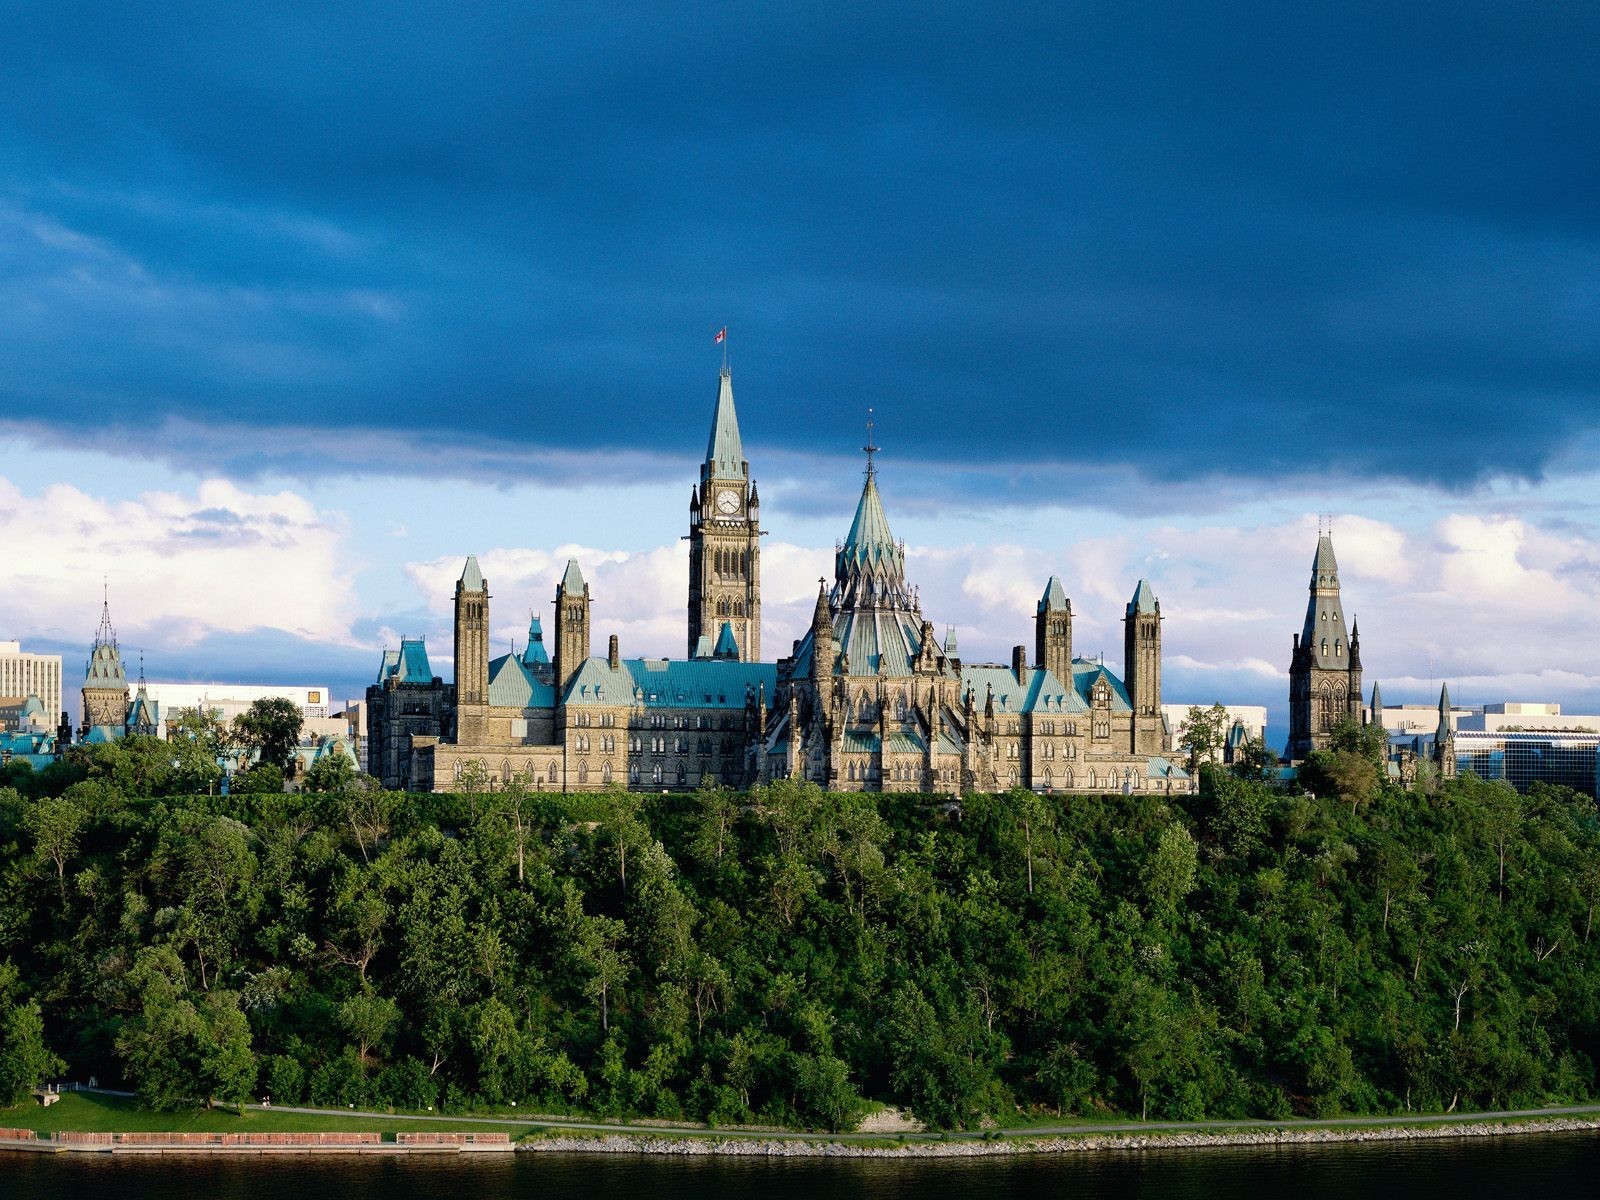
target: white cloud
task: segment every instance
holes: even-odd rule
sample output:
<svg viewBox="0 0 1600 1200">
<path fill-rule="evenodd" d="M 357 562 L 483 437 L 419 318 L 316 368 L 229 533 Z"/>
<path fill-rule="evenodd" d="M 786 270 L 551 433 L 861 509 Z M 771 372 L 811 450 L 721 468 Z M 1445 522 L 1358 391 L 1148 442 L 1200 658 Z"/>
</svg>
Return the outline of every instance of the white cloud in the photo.
<svg viewBox="0 0 1600 1200">
<path fill-rule="evenodd" d="M 320 511 L 294 492 L 252 493 L 224 480 L 205 480 L 190 494 L 152 490 L 129 500 L 106 500 L 68 484 L 55 484 L 30 497 L 8 480 L 0 478 L 0 556 L 6 567 L 7 586 L 0 594 L 0 625 L 18 635 L 87 643 L 97 623 L 104 577 L 120 634 L 133 641 L 181 648 L 211 633 L 277 630 L 315 641 L 354 645 L 350 630 L 357 612 L 343 519 Z"/>
</svg>

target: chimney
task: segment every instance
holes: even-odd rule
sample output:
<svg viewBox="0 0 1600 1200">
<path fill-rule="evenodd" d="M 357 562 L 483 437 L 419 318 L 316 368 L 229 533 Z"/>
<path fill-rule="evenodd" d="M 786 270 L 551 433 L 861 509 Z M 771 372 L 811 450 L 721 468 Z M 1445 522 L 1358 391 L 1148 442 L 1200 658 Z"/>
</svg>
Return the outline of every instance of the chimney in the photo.
<svg viewBox="0 0 1600 1200">
<path fill-rule="evenodd" d="M 618 670 L 620 665 L 618 636 L 614 634 L 609 636 L 608 653 L 608 660 L 609 666 L 612 671 Z"/>
<path fill-rule="evenodd" d="M 1026 647 L 1022 645 L 1017 645 L 1013 647 L 1012 668 L 1019 685 L 1026 686 L 1029 676 L 1029 670 Z"/>
</svg>

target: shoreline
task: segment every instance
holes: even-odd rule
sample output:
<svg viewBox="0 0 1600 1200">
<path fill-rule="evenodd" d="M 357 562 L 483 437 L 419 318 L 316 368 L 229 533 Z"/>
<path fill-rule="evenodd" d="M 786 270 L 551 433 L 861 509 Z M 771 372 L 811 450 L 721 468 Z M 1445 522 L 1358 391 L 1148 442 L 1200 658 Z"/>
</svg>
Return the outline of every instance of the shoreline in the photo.
<svg viewBox="0 0 1600 1200">
<path fill-rule="evenodd" d="M 109 1134 L 102 1140 L 0 1137 L 0 1153 L 88 1154 L 122 1156 L 216 1156 L 349 1155 L 386 1157 L 526 1153 L 793 1158 L 929 1159 L 1243 1147 L 1350 1144 L 1600 1132 L 1599 1116 L 1538 1118 L 1503 1121 L 1466 1121 L 1433 1125 L 1297 1129 L 1282 1127 L 1211 1132 L 1094 1133 L 1032 1136 L 1024 1133 L 987 1139 L 964 1137 L 948 1141 L 921 1141 L 890 1145 L 790 1138 L 738 1138 L 627 1133 L 590 1135 L 550 1132 L 517 1142 L 447 1143 L 366 1142 L 361 1144 L 189 1144 L 161 1141 L 146 1133 L 135 1143 L 116 1143 Z"/>
</svg>

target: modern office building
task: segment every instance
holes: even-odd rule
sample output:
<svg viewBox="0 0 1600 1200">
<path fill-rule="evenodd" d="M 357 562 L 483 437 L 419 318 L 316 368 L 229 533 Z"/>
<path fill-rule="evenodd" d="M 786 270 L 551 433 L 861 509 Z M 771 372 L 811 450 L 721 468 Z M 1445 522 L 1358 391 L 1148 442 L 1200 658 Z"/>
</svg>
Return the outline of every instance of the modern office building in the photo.
<svg viewBox="0 0 1600 1200">
<path fill-rule="evenodd" d="M 39 654 L 23 651 L 18 640 L 0 641 L 0 699 L 24 700 L 30 696 L 37 697 L 46 712 L 50 714 L 49 725 L 54 729 L 62 710 L 62 659 L 60 655 Z"/>
</svg>

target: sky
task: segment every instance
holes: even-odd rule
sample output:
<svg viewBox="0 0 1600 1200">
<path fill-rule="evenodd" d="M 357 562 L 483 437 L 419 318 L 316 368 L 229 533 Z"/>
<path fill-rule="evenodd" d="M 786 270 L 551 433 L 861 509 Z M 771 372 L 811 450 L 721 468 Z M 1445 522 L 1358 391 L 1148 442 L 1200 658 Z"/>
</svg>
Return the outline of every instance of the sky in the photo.
<svg viewBox="0 0 1600 1200">
<path fill-rule="evenodd" d="M 1397 701 L 1539 699 L 1599 712 L 1600 182 L 1599 8 L 1585 3 L 1171 3 L 682 5 L 15 3 L 0 13 L 0 506 L 0 635 L 64 656 L 71 691 L 108 592 L 120 639 L 154 679 L 324 683 L 355 697 L 400 636 L 426 635 L 436 670 L 449 677 L 449 588 L 468 552 L 484 563 L 497 645 L 518 645 L 573 554 L 594 587 L 597 642 L 616 631 L 627 654 L 683 654 L 687 500 L 711 416 L 725 325 L 745 446 L 763 498 L 765 647 L 780 652 L 800 633 L 860 489 L 865 413 L 875 411 L 884 497 L 930 619 L 955 627 L 966 660 L 1007 661 L 1053 572 L 1074 600 L 1076 649 L 1120 661 L 1122 607 L 1142 576 L 1163 602 L 1167 701 L 1265 703 L 1280 727 L 1320 514 L 1329 514 L 1368 679 Z"/>
</svg>

